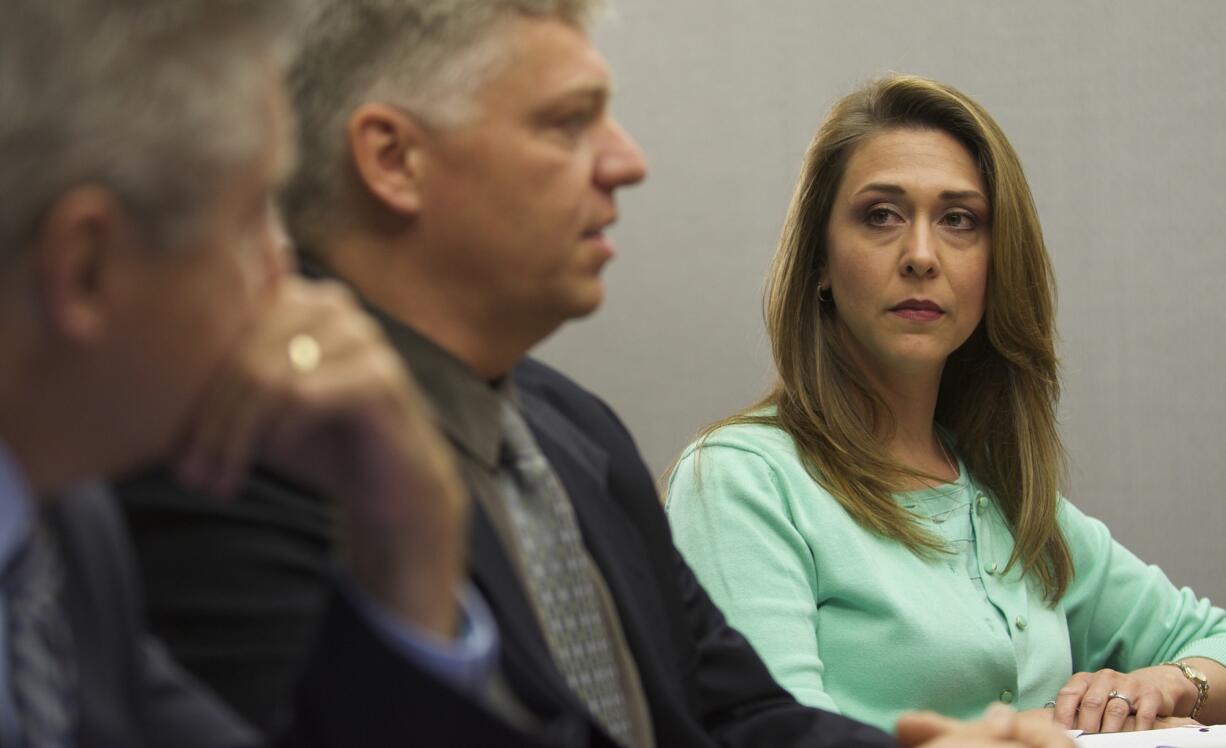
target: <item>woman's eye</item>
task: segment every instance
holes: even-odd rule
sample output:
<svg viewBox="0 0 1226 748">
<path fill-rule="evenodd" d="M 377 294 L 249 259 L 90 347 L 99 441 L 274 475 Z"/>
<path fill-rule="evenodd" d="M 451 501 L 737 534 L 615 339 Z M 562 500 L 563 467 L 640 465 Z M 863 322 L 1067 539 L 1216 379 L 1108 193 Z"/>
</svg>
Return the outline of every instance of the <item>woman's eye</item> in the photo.
<svg viewBox="0 0 1226 748">
<path fill-rule="evenodd" d="M 888 208 L 880 207 L 870 209 L 866 215 L 866 222 L 872 226 L 885 226 L 896 222 L 897 214 Z"/>
<path fill-rule="evenodd" d="M 976 228 L 977 224 L 973 216 L 968 213 L 962 212 L 952 212 L 943 217 L 942 222 L 951 228 L 959 230 L 970 230 Z"/>
</svg>

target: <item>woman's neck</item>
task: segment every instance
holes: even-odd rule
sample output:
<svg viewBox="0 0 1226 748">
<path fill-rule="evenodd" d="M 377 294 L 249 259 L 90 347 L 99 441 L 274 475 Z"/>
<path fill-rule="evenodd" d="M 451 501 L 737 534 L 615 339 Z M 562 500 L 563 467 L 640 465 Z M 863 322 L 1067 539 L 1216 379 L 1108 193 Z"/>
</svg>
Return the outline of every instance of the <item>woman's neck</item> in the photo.
<svg viewBox="0 0 1226 748">
<path fill-rule="evenodd" d="M 935 432 L 934 423 L 935 411 L 940 388 L 941 368 L 928 371 L 884 372 L 861 366 L 869 385 L 885 403 L 893 417 L 891 422 L 882 423 L 882 432 L 878 434 L 891 457 L 906 466 L 948 482 L 958 480 L 957 460 L 946 449 Z M 931 485 L 931 481 L 915 481 L 913 485 L 907 483 L 906 488 L 921 488 Z"/>
</svg>

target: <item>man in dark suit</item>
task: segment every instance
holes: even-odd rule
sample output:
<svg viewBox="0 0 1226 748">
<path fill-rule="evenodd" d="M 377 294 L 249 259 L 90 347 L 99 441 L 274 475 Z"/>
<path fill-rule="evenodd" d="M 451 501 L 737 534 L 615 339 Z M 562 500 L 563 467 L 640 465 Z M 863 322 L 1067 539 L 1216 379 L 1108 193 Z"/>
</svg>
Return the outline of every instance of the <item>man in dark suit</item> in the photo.
<svg viewBox="0 0 1226 748">
<path fill-rule="evenodd" d="M 474 508 L 467 571 L 494 613 L 502 637 L 499 666 L 470 696 L 523 731 L 555 745 L 686 746 L 893 745 L 891 737 L 840 716 L 803 707 L 776 684 L 746 641 L 725 622 L 674 548 L 651 478 L 625 428 L 600 400 L 525 354 L 567 320 L 593 313 L 603 297 L 601 271 L 615 251 L 605 231 L 617 217 L 614 192 L 645 177 L 644 156 L 609 113 L 610 75 L 583 30 L 597 3 L 583 0 L 334 0 L 325 4 L 291 73 L 303 164 L 287 195 L 288 215 L 311 272 L 342 279 L 368 304 L 430 398 L 439 425 L 455 447 Z M 234 666 L 244 662 L 241 636 L 256 633 L 260 611 L 250 602 L 195 607 L 196 613 L 234 622 L 233 635 L 211 633 L 213 646 L 171 617 L 186 595 L 153 582 L 168 593 L 152 607 L 189 662 L 211 648 Z M 968 745 L 1010 739 L 1041 745 L 1061 745 L 1062 734 L 1005 712 L 970 727 L 926 715 L 907 718 L 898 735 L 907 745 L 931 740 Z M 311 558 L 309 535 L 327 537 L 318 524 L 296 544 L 285 540 L 286 507 L 313 505 L 309 497 L 290 498 L 272 474 L 261 474 L 244 489 L 246 549 L 276 535 L 285 558 Z M 129 486 L 129 515 L 143 534 L 175 525 L 188 498 L 156 475 Z M 232 557 L 250 587 L 277 598 L 284 580 Z M 148 578 L 175 555 L 169 548 L 145 548 Z M 179 545 L 227 548 L 201 532 L 185 532 Z M 293 598 L 310 601 L 308 573 Z M 300 513 L 326 524 L 326 512 Z"/>
<path fill-rule="evenodd" d="M 290 277 L 283 232 L 272 197 L 289 164 L 289 119 L 281 73 L 286 17 L 272 0 L 9 0 L 0 27 L 0 375 L 0 744 L 11 748 L 256 746 L 259 735 L 176 667 L 145 631 L 138 587 L 122 523 L 98 480 L 173 455 L 183 479 L 227 494 L 257 459 L 288 480 L 334 496 L 343 521 L 344 572 L 317 612 L 319 635 L 306 664 L 298 710 L 282 731 L 282 743 L 307 746 L 402 745 L 407 736 L 434 743 L 517 744 L 518 738 L 467 697 L 467 683 L 493 666 L 496 632 L 478 597 L 463 591 L 462 550 L 467 500 L 449 449 L 428 421 L 426 406 L 382 334 L 340 286 Z"/>
</svg>

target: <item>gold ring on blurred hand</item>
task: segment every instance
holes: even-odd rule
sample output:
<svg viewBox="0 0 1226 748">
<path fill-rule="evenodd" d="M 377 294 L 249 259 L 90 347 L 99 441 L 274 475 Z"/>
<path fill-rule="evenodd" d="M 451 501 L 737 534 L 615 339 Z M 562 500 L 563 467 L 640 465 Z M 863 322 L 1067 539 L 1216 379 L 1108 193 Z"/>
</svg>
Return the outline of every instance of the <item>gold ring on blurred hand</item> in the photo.
<svg viewBox="0 0 1226 748">
<path fill-rule="evenodd" d="M 302 333 L 296 335 L 290 339 L 287 350 L 289 361 L 296 372 L 303 374 L 309 373 L 318 368 L 321 358 L 321 348 L 317 340 L 309 334 Z"/>
</svg>

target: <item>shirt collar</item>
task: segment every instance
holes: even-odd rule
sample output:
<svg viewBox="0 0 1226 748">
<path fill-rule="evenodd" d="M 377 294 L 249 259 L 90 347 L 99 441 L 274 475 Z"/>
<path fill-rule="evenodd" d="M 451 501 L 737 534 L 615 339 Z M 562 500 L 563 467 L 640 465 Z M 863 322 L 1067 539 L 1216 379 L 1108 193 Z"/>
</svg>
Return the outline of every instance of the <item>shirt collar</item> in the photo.
<svg viewBox="0 0 1226 748">
<path fill-rule="evenodd" d="M 366 310 L 378 320 L 392 345 L 408 363 L 411 373 L 430 401 L 437 425 L 463 451 L 489 469 L 497 469 L 502 439 L 501 410 L 506 399 L 517 402 L 518 396 L 510 374 L 491 384 L 483 380 L 466 364 L 412 328 L 362 299 Z M 314 278 L 335 278 L 322 261 L 314 259 L 308 252 L 300 261 L 303 275 Z"/>
<path fill-rule="evenodd" d="M 431 402 L 438 425 L 458 446 L 490 470 L 498 466 L 502 438 L 502 409 L 507 398 L 515 399 L 514 386 L 509 375 L 492 384 L 482 380 L 467 365 L 408 326 L 373 310 L 383 325 L 391 343 L 409 364 L 412 374 Z"/>
</svg>

